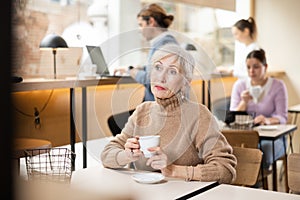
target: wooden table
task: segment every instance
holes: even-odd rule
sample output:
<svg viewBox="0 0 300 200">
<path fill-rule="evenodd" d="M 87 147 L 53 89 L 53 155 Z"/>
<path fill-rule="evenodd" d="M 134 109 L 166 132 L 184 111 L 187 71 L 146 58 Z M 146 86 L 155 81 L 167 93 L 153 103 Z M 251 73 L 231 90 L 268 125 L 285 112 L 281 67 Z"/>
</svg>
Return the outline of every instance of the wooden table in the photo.
<svg viewBox="0 0 300 200">
<path fill-rule="evenodd" d="M 297 128 L 297 126 L 293 124 L 281 124 L 275 126 L 279 127 L 275 130 L 262 130 L 260 126 L 255 128 L 258 132 L 260 137 L 260 140 L 268 140 L 272 141 L 273 159 L 272 169 L 272 173 L 273 191 L 277 191 L 277 167 L 275 157 L 275 146 L 274 144 L 275 140 L 279 139 L 279 138 L 283 137 L 285 142 L 285 140 L 285 136 L 290 134 L 294 132 Z M 284 144 L 284 149 L 287 149 L 285 145 L 285 143 Z M 286 176 L 286 181 L 288 181 L 287 177 Z"/>
<path fill-rule="evenodd" d="M 73 172 L 71 180 L 71 188 L 80 190 L 90 192 L 94 194 L 96 193 L 100 196 L 113 196 L 114 198 L 127 196 L 131 199 L 140 200 L 158 200 L 181 199 L 187 199 L 191 197 L 207 190 L 218 185 L 218 182 L 203 182 L 195 181 L 187 182 L 182 179 L 168 178 L 158 183 L 152 184 L 145 184 L 134 181 L 131 177 L 134 174 L 142 171 L 137 171 L 126 169 L 121 169 L 117 170 L 104 168 L 100 164 L 99 166 L 95 166 L 77 170 Z"/>
<path fill-rule="evenodd" d="M 265 190 L 253 188 L 237 186 L 229 185 L 225 184 L 221 184 L 221 185 L 215 187 L 209 190 L 191 198 L 189 199 L 192 200 L 200 199 L 211 200 L 221 200 L 219 199 L 226 200 L 269 200 L 267 199 L 274 200 L 300 200 L 300 195 L 291 194 L 279 192 L 269 191 L 271 190 Z"/>
<path fill-rule="evenodd" d="M 75 123 L 74 118 L 73 107 L 75 104 L 73 96 L 74 88 L 81 88 L 82 102 L 82 132 L 83 154 L 83 167 L 86 168 L 87 164 L 86 154 L 87 156 L 86 148 L 87 142 L 86 144 L 87 138 L 87 104 L 86 106 L 87 98 L 87 94 L 86 88 L 90 86 L 105 85 L 121 84 L 136 83 L 136 81 L 130 77 L 104 77 L 100 79 L 77 79 L 76 77 L 72 78 L 64 79 L 46 79 L 42 78 L 36 79 L 25 79 L 19 83 L 15 83 L 12 85 L 11 92 L 17 92 L 30 91 L 41 90 L 56 89 L 69 88 L 70 90 L 70 137 L 71 151 L 75 152 L 76 133 L 75 128 Z M 75 170 L 75 159 L 73 159 L 72 166 L 73 170 Z"/>
</svg>

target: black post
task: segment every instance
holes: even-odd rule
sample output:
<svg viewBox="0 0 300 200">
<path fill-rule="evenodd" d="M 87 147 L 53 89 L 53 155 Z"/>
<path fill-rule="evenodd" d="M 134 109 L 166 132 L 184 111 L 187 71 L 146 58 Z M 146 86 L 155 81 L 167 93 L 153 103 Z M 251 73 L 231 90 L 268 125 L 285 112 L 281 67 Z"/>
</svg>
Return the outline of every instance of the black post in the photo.
<svg viewBox="0 0 300 200">
<path fill-rule="evenodd" d="M 56 79 L 56 50 L 54 47 L 53 49 L 54 63 L 54 79 Z"/>
<path fill-rule="evenodd" d="M 75 126 L 73 114 L 73 90 L 75 89 L 71 88 L 70 89 L 70 137 L 71 151 L 75 153 L 75 147 L 76 139 Z M 72 154 L 72 158 L 71 163 L 72 171 L 76 170 L 75 169 L 75 161 L 76 155 L 74 154 Z"/>
<path fill-rule="evenodd" d="M 83 153 L 83 168 L 86 168 L 87 166 L 87 91 L 86 87 L 83 87 L 82 90 L 82 135 Z"/>
</svg>

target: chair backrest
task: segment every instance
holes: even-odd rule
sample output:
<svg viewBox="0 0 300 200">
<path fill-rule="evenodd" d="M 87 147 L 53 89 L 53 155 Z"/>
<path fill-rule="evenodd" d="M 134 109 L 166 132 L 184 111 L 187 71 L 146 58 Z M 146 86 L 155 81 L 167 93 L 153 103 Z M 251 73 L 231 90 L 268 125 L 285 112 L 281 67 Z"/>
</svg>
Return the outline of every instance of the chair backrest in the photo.
<svg viewBox="0 0 300 200">
<path fill-rule="evenodd" d="M 224 135 L 231 146 L 236 147 L 256 148 L 258 148 L 259 140 L 259 135 L 257 131 L 253 130 L 249 130 L 227 129 L 226 130 L 222 130 L 223 135 Z"/>
<path fill-rule="evenodd" d="M 255 185 L 257 181 L 259 174 L 261 166 L 262 156 L 262 152 L 260 149 L 256 148 L 257 149 L 251 148 L 233 147 L 233 154 L 236 156 L 237 160 L 236 173 L 236 178 L 234 182 L 232 184 L 234 185 L 247 186 L 249 187 Z"/>
<path fill-rule="evenodd" d="M 129 116 L 133 113 L 135 109 L 133 109 L 128 111 L 116 114 L 110 116 L 107 121 L 109 128 L 113 136 L 115 136 L 120 133 L 121 133 L 121 131 L 124 127 L 126 123 L 128 120 Z"/>
<path fill-rule="evenodd" d="M 292 153 L 288 155 L 287 167 L 288 169 L 288 186 L 292 194 L 293 193 L 300 193 L 300 153 Z"/>
</svg>

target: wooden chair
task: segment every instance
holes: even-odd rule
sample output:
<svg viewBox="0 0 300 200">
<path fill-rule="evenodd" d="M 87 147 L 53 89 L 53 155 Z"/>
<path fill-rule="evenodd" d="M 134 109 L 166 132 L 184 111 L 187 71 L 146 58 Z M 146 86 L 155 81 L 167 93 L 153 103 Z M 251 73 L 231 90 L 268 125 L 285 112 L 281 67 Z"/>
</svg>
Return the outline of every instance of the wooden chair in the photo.
<svg viewBox="0 0 300 200">
<path fill-rule="evenodd" d="M 230 129 L 222 130 L 223 135 L 224 135 L 229 143 L 232 147 L 236 147 L 251 148 L 258 149 L 259 145 L 259 133 L 255 130 L 248 130 Z M 262 173 L 261 176 L 262 177 L 261 180 L 263 184 L 263 188 L 266 189 L 268 189 L 268 182 L 267 177 L 270 173 L 269 174 L 265 173 Z"/>
<path fill-rule="evenodd" d="M 257 182 L 261 166 L 262 156 L 262 152 L 260 149 L 250 148 L 237 147 L 233 147 L 233 153 L 236 157 L 237 159 L 236 174 L 237 174 L 236 179 L 233 183 L 234 185 L 247 186 L 254 186 Z"/>
<path fill-rule="evenodd" d="M 223 135 L 224 135 L 231 146 L 236 147 L 254 148 L 258 148 L 259 142 L 259 135 L 257 131 L 253 130 L 241 130 L 233 129 L 230 129 L 226 130 L 222 130 Z"/>
<path fill-rule="evenodd" d="M 288 112 L 288 119 L 287 124 L 297 124 L 297 118 L 298 112 L 289 109 Z M 292 153 L 294 153 L 293 146 L 293 138 L 294 132 L 290 132 L 288 136 L 288 139 L 287 154 Z M 280 170 L 280 175 L 279 180 L 282 181 L 284 174 L 287 178 L 287 171 L 286 173 L 287 167 L 281 167 Z M 282 159 L 284 164 L 287 162 L 287 157 L 283 157 L 280 159 Z M 288 189 L 287 180 L 286 182 L 286 192 L 288 192 L 289 188 Z"/>
<path fill-rule="evenodd" d="M 25 150 L 32 149 L 39 149 L 50 148 L 52 147 L 52 143 L 50 141 L 41 139 L 25 138 L 15 138 L 13 142 L 13 147 L 12 158 L 16 160 L 17 162 L 17 172 L 19 176 L 20 170 L 20 159 L 26 156 L 25 151 Z"/>
<path fill-rule="evenodd" d="M 300 194 L 300 153 L 292 153 L 288 155 L 288 162 L 287 160 L 288 166 L 287 170 L 288 178 L 288 185 L 290 192 L 291 193 L 295 193 Z"/>
<path fill-rule="evenodd" d="M 227 130 L 222 130 L 223 135 L 224 135 L 231 146 L 236 147 L 256 148 L 258 148 L 259 140 L 259 135 L 257 131 L 255 130 L 248 130 L 230 129 L 225 129 Z M 271 171 L 261 171 L 262 173 L 263 188 L 268 190 L 268 181 L 267 177 L 273 172 Z M 287 169 L 287 160 L 286 156 L 281 157 L 277 160 L 282 160 L 284 168 Z M 286 187 L 286 193 L 288 190 L 288 185 L 286 180 L 285 189 Z M 285 177 L 287 177 L 287 173 L 285 173 Z"/>
</svg>

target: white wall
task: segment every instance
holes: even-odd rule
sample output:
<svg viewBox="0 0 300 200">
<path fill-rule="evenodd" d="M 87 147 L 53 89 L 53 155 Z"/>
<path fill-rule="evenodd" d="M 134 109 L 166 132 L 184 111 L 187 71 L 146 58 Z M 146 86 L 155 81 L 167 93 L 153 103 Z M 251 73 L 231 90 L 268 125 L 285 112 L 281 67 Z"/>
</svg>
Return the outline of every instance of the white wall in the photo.
<svg viewBox="0 0 300 200">
<path fill-rule="evenodd" d="M 111 57 L 109 65 L 110 65 L 111 69 L 125 65 L 131 65 L 135 66 L 140 64 L 140 59 L 135 59 L 141 57 L 139 50 L 134 49 L 141 46 L 141 36 L 138 32 L 138 28 L 137 15 L 141 8 L 140 0 L 114 0 L 112 1 L 108 1 L 108 21 L 109 39 L 106 43 L 110 45 L 109 52 L 109 56 Z"/>
<path fill-rule="evenodd" d="M 300 54 L 299 48 L 300 42 L 300 11 L 299 13 L 300 4 L 300 0 L 256 0 L 255 5 L 255 16 L 258 27 L 258 38 L 259 42 L 266 51 L 269 67 L 273 70 L 284 70 L 286 73 L 286 77 L 284 80 L 287 84 L 289 96 L 289 105 L 300 104 L 300 60 L 299 62 Z M 298 124 L 298 129 L 295 133 L 293 138 L 294 150 L 296 152 L 300 152 L 300 131 L 299 129 L 300 121 L 298 116 L 297 126 Z"/>
<path fill-rule="evenodd" d="M 256 0 L 255 5 L 255 16 L 258 27 L 258 41 L 265 50 L 267 55 L 267 59 L 270 69 L 275 70 L 284 70 L 287 76 L 285 81 L 287 83 L 289 95 L 289 106 L 300 103 L 300 64 L 299 59 L 300 53 L 299 49 L 300 41 L 300 14 L 299 10 L 300 6 L 300 0 L 294 0 Z"/>
</svg>

